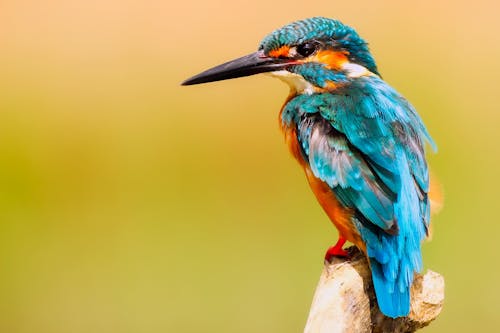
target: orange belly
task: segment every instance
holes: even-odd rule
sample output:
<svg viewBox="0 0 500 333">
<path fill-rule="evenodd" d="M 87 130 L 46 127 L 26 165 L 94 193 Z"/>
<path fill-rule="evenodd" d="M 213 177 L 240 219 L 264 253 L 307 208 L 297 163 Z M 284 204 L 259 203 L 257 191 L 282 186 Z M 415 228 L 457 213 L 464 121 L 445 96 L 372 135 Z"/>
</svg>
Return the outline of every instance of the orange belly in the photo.
<svg viewBox="0 0 500 333">
<path fill-rule="evenodd" d="M 308 162 L 304 160 L 299 142 L 294 128 L 283 128 L 285 135 L 285 139 L 293 156 L 294 156 L 303 168 L 311 188 L 317 199 L 320 204 L 332 222 L 338 230 L 340 235 L 341 236 L 354 244 L 363 251 L 365 251 L 365 246 L 359 234 L 353 224 L 351 218 L 352 218 L 353 210 L 342 206 L 331 189 L 326 183 L 314 176 Z"/>
</svg>

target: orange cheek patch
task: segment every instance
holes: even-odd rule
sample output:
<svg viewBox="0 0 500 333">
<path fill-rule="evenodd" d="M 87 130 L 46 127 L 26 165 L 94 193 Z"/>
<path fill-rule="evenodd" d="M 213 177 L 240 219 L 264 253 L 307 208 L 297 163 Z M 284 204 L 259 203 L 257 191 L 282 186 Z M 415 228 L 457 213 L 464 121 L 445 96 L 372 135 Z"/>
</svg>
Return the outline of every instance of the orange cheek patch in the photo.
<svg viewBox="0 0 500 333">
<path fill-rule="evenodd" d="M 328 69 L 340 69 L 344 64 L 348 62 L 347 53 L 342 51 L 324 50 L 318 52 L 313 56 L 307 59 L 308 62 L 316 62 L 320 63 L 325 64 Z"/>
<path fill-rule="evenodd" d="M 277 49 L 272 50 L 269 52 L 269 56 L 276 58 L 283 57 L 288 57 L 290 48 L 289 46 L 284 45 Z"/>
</svg>

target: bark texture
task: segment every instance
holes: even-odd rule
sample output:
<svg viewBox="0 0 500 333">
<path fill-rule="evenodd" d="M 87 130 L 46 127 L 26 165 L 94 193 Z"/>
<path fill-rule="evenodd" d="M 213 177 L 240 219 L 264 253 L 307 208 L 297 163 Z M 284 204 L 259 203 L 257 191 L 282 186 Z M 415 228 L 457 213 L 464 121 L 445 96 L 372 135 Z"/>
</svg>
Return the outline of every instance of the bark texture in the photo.
<svg viewBox="0 0 500 333">
<path fill-rule="evenodd" d="M 411 311 L 408 317 L 394 319 L 384 316 L 378 309 L 371 278 L 371 272 L 365 257 L 355 246 L 348 249 L 351 254 L 350 259 L 340 258 L 334 258 L 332 263 L 325 263 L 314 297 L 304 333 L 341 333 L 348 332 L 363 333 L 367 332 L 382 333 L 389 332 L 393 333 L 414 332 L 419 329 L 426 326 L 438 316 L 441 311 L 444 301 L 444 278 L 439 274 L 429 270 L 425 275 L 416 275 L 411 292 Z"/>
</svg>

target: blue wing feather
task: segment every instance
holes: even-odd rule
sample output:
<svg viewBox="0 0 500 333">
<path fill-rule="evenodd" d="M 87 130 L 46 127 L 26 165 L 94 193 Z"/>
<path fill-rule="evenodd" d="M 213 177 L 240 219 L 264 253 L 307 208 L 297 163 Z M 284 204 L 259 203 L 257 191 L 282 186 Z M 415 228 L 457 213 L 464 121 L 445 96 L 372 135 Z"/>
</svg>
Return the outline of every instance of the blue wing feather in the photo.
<svg viewBox="0 0 500 333">
<path fill-rule="evenodd" d="M 427 232 L 430 211 L 427 195 L 429 186 L 428 171 L 424 153 L 424 140 L 435 146 L 421 120 L 411 105 L 393 89 L 378 77 L 372 76 L 358 79 L 345 90 L 311 95 L 299 95 L 288 102 L 282 113 L 282 120 L 286 126 L 296 126 L 298 139 L 315 176 L 327 183 L 342 204 L 356 211 L 353 222 L 365 243 L 372 270 L 374 284 L 379 306 L 384 314 L 392 317 L 405 316 L 409 311 L 409 289 L 412 283 L 414 273 L 422 269 L 420 245 Z"/>
</svg>

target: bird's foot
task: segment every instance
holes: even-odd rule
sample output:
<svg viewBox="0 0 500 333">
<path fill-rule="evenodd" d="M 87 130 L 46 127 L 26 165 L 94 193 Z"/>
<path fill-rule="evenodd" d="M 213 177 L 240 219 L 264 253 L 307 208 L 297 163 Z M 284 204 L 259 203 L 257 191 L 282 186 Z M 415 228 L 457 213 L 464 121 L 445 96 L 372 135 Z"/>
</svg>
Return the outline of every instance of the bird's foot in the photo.
<svg viewBox="0 0 500 333">
<path fill-rule="evenodd" d="M 325 256 L 325 261 L 330 262 L 333 258 L 334 257 L 339 257 L 346 258 L 350 256 L 349 252 L 345 250 L 342 248 L 346 241 L 346 239 L 340 236 L 336 244 L 332 246 L 326 251 Z"/>
</svg>

